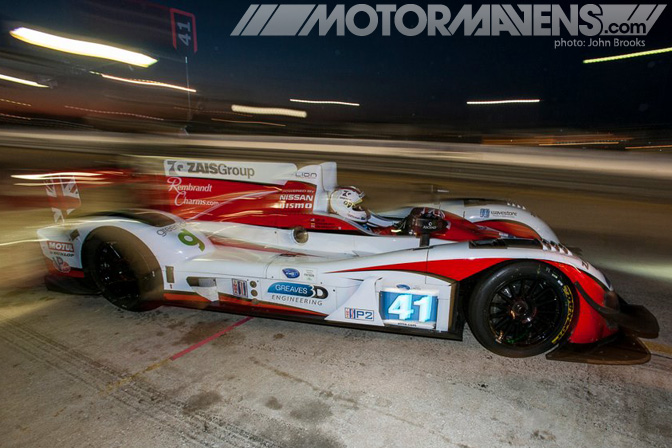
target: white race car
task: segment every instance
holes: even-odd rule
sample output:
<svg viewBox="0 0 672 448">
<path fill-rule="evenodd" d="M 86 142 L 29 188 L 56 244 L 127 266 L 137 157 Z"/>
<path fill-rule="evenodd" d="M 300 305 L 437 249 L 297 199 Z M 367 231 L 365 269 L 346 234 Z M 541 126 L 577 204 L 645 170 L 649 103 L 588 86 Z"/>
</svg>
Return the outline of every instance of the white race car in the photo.
<svg viewBox="0 0 672 448">
<path fill-rule="evenodd" d="M 637 337 L 657 337 L 658 321 L 643 307 L 629 305 L 615 293 L 605 275 L 564 247 L 549 226 L 521 206 L 501 201 L 477 199 L 450 200 L 373 213 L 362 205 L 364 194 L 355 187 L 338 187 L 335 162 L 298 167 L 294 164 L 190 159 L 162 159 L 160 170 L 150 175 L 162 200 L 152 208 L 103 213 L 78 219 L 65 219 L 38 232 L 51 272 L 47 279 L 50 286 L 72 291 L 93 290 L 125 310 L 142 311 L 166 304 L 460 340 L 466 321 L 482 346 L 502 356 L 521 357 L 547 353 L 548 359 L 621 364 L 646 362 L 651 355 Z M 58 175 L 62 195 L 78 196 L 73 177 Z"/>
</svg>

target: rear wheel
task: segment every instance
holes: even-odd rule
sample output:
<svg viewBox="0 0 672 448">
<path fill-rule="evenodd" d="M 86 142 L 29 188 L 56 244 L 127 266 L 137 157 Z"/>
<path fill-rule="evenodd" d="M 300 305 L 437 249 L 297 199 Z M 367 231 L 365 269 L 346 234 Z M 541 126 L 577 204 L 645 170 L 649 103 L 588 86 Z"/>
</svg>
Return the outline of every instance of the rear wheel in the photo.
<svg viewBox="0 0 672 448">
<path fill-rule="evenodd" d="M 146 246 L 137 238 L 123 231 L 115 230 L 111 231 L 101 230 L 90 236 L 84 247 L 84 265 L 87 276 L 92 279 L 99 289 L 104 297 L 117 307 L 131 311 L 145 311 L 161 306 L 159 301 L 163 285 L 161 271 L 157 261 Z"/>
<path fill-rule="evenodd" d="M 553 348 L 568 331 L 573 317 L 573 299 L 572 290 L 564 276 L 549 265 L 536 262 L 519 262 L 504 266 L 480 281 L 473 291 L 468 310 L 468 321 L 473 334 L 484 347 L 499 355 L 510 357 L 524 357 L 538 355 Z"/>
</svg>

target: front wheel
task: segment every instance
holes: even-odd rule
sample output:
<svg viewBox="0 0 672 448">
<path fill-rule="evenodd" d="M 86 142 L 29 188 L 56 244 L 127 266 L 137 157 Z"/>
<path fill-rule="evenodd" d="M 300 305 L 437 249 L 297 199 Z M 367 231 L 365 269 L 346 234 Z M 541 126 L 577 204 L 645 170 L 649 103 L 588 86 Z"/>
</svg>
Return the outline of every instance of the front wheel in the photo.
<svg viewBox="0 0 672 448">
<path fill-rule="evenodd" d="M 469 302 L 467 319 L 472 332 L 478 341 L 487 349 L 499 355 L 510 357 L 526 357 L 541 354 L 553 348 L 567 332 L 572 321 L 574 304 L 572 290 L 564 276 L 549 265 L 537 262 L 518 262 L 501 267 L 492 274 L 484 278 L 476 285 Z"/>
<path fill-rule="evenodd" d="M 90 237 L 85 244 L 83 253 L 85 270 L 87 277 L 91 278 L 106 299 L 119 308 L 131 311 L 144 311 L 156 308 L 160 305 L 159 299 L 163 286 L 161 271 L 157 261 L 146 246 L 137 238 L 123 231 L 115 231 L 99 230 Z"/>
</svg>

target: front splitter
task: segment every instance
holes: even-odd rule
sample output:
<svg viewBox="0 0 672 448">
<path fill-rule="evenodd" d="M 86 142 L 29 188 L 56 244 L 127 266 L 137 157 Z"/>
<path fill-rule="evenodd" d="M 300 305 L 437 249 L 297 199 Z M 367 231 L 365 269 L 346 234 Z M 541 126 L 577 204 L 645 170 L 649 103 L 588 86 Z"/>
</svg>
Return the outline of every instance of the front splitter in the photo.
<svg viewBox="0 0 672 448">
<path fill-rule="evenodd" d="M 647 362 L 651 359 L 651 354 L 647 348 L 637 337 L 623 331 L 621 331 L 608 338 L 594 343 L 586 344 L 577 344 L 567 343 L 560 346 L 545 356 L 549 360 L 594 364 L 611 365 L 629 365 L 642 364 Z"/>
</svg>

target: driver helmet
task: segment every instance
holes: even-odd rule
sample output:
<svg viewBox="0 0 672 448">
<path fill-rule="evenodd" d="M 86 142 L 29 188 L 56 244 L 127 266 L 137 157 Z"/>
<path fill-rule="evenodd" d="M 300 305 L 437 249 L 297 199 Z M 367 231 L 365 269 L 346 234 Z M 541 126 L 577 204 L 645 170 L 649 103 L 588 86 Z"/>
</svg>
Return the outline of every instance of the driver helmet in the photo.
<svg viewBox="0 0 672 448">
<path fill-rule="evenodd" d="M 370 217 L 370 213 L 367 209 L 360 206 L 365 195 L 362 191 L 355 187 L 339 187 L 331 193 L 329 201 L 330 209 L 335 213 L 342 217 L 358 223 L 366 223 Z"/>
</svg>

